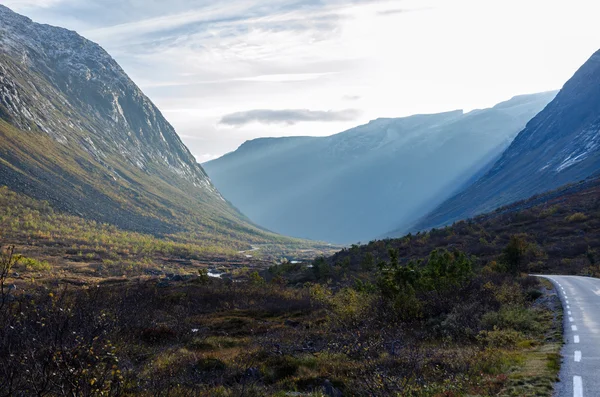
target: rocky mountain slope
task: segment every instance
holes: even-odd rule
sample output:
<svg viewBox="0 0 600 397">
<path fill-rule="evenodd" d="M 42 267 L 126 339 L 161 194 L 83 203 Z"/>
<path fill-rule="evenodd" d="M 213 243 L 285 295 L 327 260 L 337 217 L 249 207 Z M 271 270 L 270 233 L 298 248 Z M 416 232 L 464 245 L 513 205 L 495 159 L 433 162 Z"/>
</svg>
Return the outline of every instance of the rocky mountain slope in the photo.
<svg viewBox="0 0 600 397">
<path fill-rule="evenodd" d="M 400 225 L 409 225 L 449 197 L 498 157 L 516 135 L 557 93 L 552 92 L 514 98 L 493 108 L 466 113 L 459 111 L 394 119 L 378 119 L 367 124 L 330 137 L 306 137 L 257 139 L 245 143 L 236 151 L 204 165 L 215 185 L 233 204 L 257 223 L 273 231 L 294 236 L 343 243 L 365 241 L 382 235 Z"/>
<path fill-rule="evenodd" d="M 36 23 L 0 5 L 0 184 L 37 199 L 47 200 L 57 209 L 126 229 L 157 234 L 188 232 L 199 238 L 214 240 L 234 240 L 239 237 L 257 241 L 276 237 L 255 226 L 224 199 L 165 118 L 111 57 L 98 45 L 69 30 Z"/>
<path fill-rule="evenodd" d="M 473 184 L 450 199 L 418 223 L 414 229 L 425 229 L 451 223 L 456 220 L 468 218 L 494 209 L 503 205 L 547 191 L 551 190 L 566 184 L 576 182 L 597 174 L 600 168 L 600 51 L 591 57 L 566 84 L 553 101 L 527 125 L 502 156 L 488 172 Z"/>
</svg>

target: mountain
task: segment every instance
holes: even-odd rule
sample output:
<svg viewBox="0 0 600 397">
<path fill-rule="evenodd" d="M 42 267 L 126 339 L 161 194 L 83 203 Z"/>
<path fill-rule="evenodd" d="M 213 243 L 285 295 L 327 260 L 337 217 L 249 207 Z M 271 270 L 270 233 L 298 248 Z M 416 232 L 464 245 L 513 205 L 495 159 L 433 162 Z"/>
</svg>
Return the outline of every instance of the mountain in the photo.
<svg viewBox="0 0 600 397">
<path fill-rule="evenodd" d="M 363 241 L 377 237 L 400 225 L 409 225 L 448 198 L 500 155 L 516 135 L 557 93 L 551 92 L 517 97 L 489 109 L 468 112 L 459 111 L 392 119 L 379 119 L 362 126 L 328 137 L 265 138 L 246 142 L 236 151 L 203 165 L 217 187 L 233 204 L 257 223 L 271 230 L 292 236 L 344 243 Z"/>
<path fill-rule="evenodd" d="M 436 227 L 474 216 L 513 202 L 571 183 L 576 182 L 597 174 L 600 168 L 600 50 L 590 58 L 565 85 L 553 101 L 531 121 L 489 171 L 473 184 L 445 202 L 419 222 L 414 229 L 419 230 Z"/>
<path fill-rule="evenodd" d="M 89 219 L 112 224 L 124 229 L 155 234 L 173 234 L 185 232 L 188 238 L 229 241 L 256 241 L 277 237 L 254 225 L 220 195 L 204 171 L 154 104 L 147 98 L 109 54 L 98 45 L 69 30 L 35 23 L 0 4 L 0 184 L 30 197 L 49 201 L 53 208 Z"/>
<path fill-rule="evenodd" d="M 349 271 L 364 272 L 365 267 L 390 260 L 390 250 L 395 250 L 402 263 L 426 259 L 433 250 L 448 249 L 462 251 L 473 257 L 482 266 L 493 267 L 502 261 L 502 254 L 514 235 L 526 245 L 521 263 L 523 272 L 539 274 L 561 274 L 598 276 L 600 269 L 598 265 L 600 246 L 600 207 L 597 202 L 600 195 L 600 177 L 592 177 L 579 182 L 567 185 L 522 201 L 515 202 L 491 212 L 479 215 L 467 221 L 460 221 L 446 227 L 396 238 L 382 239 L 341 251 L 326 259 L 327 263 Z"/>
</svg>

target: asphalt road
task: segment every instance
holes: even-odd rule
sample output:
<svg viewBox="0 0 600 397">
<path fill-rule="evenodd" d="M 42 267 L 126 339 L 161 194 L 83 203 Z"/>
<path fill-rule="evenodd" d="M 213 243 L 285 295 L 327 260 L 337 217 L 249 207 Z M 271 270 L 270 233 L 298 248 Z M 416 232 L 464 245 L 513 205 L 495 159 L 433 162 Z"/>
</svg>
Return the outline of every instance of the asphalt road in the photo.
<svg viewBox="0 0 600 397">
<path fill-rule="evenodd" d="M 558 289 L 564 311 L 564 330 L 565 344 L 562 350 L 563 361 L 560 373 L 560 382 L 556 385 L 555 396 L 562 397 L 585 397 L 600 396 L 600 279 L 571 276 L 543 276 L 552 281 Z"/>
</svg>

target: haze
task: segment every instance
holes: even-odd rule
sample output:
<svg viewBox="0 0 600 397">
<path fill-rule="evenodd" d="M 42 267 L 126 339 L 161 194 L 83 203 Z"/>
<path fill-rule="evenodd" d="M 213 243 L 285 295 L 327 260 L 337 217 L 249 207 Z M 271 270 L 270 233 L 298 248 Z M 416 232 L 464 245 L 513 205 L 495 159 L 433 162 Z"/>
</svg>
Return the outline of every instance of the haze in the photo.
<svg viewBox="0 0 600 397">
<path fill-rule="evenodd" d="M 1 3 L 40 22 L 71 28 L 99 43 L 114 57 L 159 107 L 201 163 L 233 150 L 246 140 L 263 136 L 329 135 L 379 117 L 397 117 L 411 114 L 486 107 L 516 95 L 558 89 L 600 45 L 596 17 L 600 11 L 600 3 L 590 0 L 446 0 L 360 1 L 274 0 L 270 1 L 234 0 L 217 2 L 201 0 L 144 1 L 138 0 L 8 0 Z"/>
</svg>

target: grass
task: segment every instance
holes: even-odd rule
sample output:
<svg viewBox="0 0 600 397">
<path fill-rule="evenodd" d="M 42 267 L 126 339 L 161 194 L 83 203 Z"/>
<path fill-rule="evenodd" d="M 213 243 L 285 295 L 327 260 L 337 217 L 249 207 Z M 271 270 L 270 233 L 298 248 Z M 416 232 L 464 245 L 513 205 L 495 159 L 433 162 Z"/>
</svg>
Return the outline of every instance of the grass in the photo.
<svg viewBox="0 0 600 397">
<path fill-rule="evenodd" d="M 555 288 L 549 280 L 540 278 L 540 283 L 543 288 L 544 296 L 549 298 L 545 310 L 537 312 L 537 320 L 543 332 L 542 338 L 529 348 L 525 348 L 522 353 L 524 360 L 523 365 L 516 368 L 508 375 L 507 385 L 501 395 L 506 396 L 551 396 L 554 390 L 554 386 L 558 379 L 562 358 L 560 353 L 563 342 L 563 328 L 562 323 L 563 313 L 562 306 L 556 294 Z"/>
<path fill-rule="evenodd" d="M 83 280 L 105 279 L 109 277 L 136 277 L 170 273 L 181 274 L 197 274 L 198 270 L 210 267 L 221 267 L 231 273 L 239 273 L 242 277 L 252 269 L 262 269 L 271 265 L 283 255 L 305 260 L 317 254 L 332 252 L 334 247 L 292 239 L 260 244 L 260 250 L 252 253 L 252 258 L 247 258 L 245 254 L 238 252 L 248 249 L 248 244 L 233 240 L 192 238 L 192 236 L 179 234 L 167 235 L 160 238 L 153 235 L 123 230 L 111 225 L 91 221 L 55 210 L 47 203 L 16 193 L 5 187 L 0 187 L 0 233 L 5 242 L 18 245 L 21 252 L 29 258 L 22 261 L 18 269 L 24 275 L 52 278 L 61 277 L 71 277 Z"/>
<path fill-rule="evenodd" d="M 110 155 L 104 160 L 121 177 L 115 179 L 108 169 L 79 145 L 61 145 L 41 131 L 20 131 L 4 120 L 0 120 L 0 200 L 3 208 L 0 217 L 4 235 L 25 231 L 29 232 L 25 237 L 40 241 L 67 238 L 104 245 L 125 239 L 122 245 L 141 250 L 164 241 L 188 252 L 234 256 L 238 251 L 250 250 L 252 245 L 261 246 L 261 251 L 252 254 L 269 260 L 286 256 L 302 260 L 314 257 L 315 253 L 332 251 L 326 244 L 281 236 L 262 229 L 252 223 L 223 200 L 216 198 L 157 164 L 151 165 L 149 171 L 143 171 L 128 163 L 122 156 Z M 83 140 L 88 132 L 76 131 L 80 135 Z M 144 239 L 148 241 L 143 248 L 139 246 Z"/>
<path fill-rule="evenodd" d="M 518 322 L 505 322 L 493 329 L 510 336 L 507 344 L 452 333 L 456 323 L 475 332 L 491 329 L 477 320 L 486 311 L 501 311 L 505 300 L 500 292 L 507 279 L 495 276 L 432 300 L 423 295 L 423 318 L 400 320 L 391 313 L 379 295 L 325 284 L 297 288 L 273 283 L 229 283 L 225 281 L 194 279 L 161 286 L 158 280 L 103 283 L 98 287 L 54 286 L 38 280 L 29 280 L 21 284 L 28 295 L 17 295 L 9 306 L 0 309 L 0 353 L 19 345 L 13 356 L 0 354 L 0 377 L 9 376 L 15 387 L 29 387 L 32 379 L 20 377 L 28 371 L 35 374 L 35 385 L 41 385 L 52 372 L 54 384 L 70 386 L 95 379 L 105 395 L 123 396 L 164 394 L 178 396 L 279 396 L 297 393 L 304 395 L 323 395 L 327 384 L 347 395 L 437 396 L 442 395 L 549 395 L 541 393 L 555 374 L 557 342 L 545 340 L 554 332 L 555 321 L 545 305 L 545 296 L 521 305 L 540 323 L 535 329 Z M 534 278 L 517 279 L 524 297 L 528 288 L 539 286 Z M 70 369 L 89 366 L 94 369 L 84 375 Z M 21 355 L 33 355 L 39 365 L 21 360 Z M 458 313 L 467 313 L 472 321 L 464 322 Z M 5 325 L 19 323 L 19 331 Z M 438 301 L 444 302 L 444 306 L 429 306 Z M 81 389 L 78 393 L 100 395 Z M 110 367 L 102 365 L 110 357 Z M 366 301 L 370 310 L 362 310 Z M 102 375 L 108 368 L 110 376 Z M 68 362 L 61 361 L 64 354 Z"/>
</svg>

